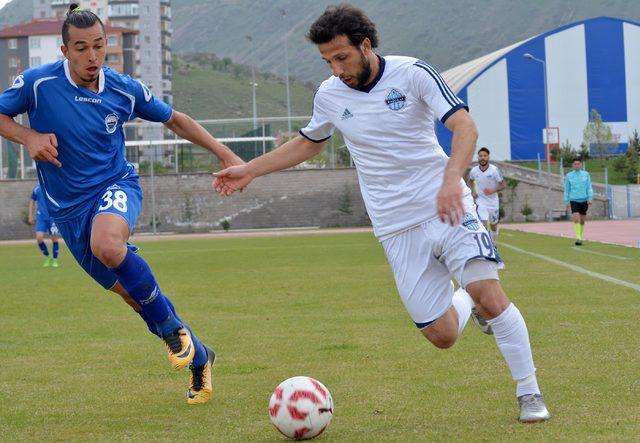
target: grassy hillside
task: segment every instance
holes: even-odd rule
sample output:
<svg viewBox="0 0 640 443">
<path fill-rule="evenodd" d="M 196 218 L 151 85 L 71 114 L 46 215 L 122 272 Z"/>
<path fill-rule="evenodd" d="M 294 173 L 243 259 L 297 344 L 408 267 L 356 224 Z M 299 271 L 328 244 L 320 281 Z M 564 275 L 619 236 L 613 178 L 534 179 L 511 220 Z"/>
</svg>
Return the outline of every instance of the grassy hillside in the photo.
<svg viewBox="0 0 640 443">
<path fill-rule="evenodd" d="M 175 58 L 173 87 L 175 108 L 189 112 L 194 118 L 203 119 L 232 118 L 252 117 L 252 95 L 250 70 L 246 67 L 218 61 L 214 58 L 201 56 L 190 56 L 186 58 Z M 256 80 L 258 86 L 256 92 L 258 116 L 287 116 L 285 80 L 268 73 L 258 73 Z M 291 81 L 291 101 L 292 115 L 309 115 L 311 111 L 311 102 L 314 91 L 308 86 Z"/>
</svg>

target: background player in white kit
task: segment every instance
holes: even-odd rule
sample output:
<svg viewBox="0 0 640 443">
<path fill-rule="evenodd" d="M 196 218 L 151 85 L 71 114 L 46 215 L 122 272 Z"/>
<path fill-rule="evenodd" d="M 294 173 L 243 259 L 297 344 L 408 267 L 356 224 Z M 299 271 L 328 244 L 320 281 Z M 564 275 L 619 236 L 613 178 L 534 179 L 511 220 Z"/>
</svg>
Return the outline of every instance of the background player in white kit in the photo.
<svg viewBox="0 0 640 443">
<path fill-rule="evenodd" d="M 490 163 L 490 152 L 488 148 L 482 147 L 478 152 L 478 165 L 472 168 L 469 174 L 469 187 L 474 191 L 472 194 L 477 206 L 477 212 L 480 219 L 487 228 L 494 243 L 498 234 L 499 212 L 499 197 L 498 192 L 504 189 L 506 185 L 499 169 L 494 165 Z"/>
<path fill-rule="evenodd" d="M 454 95 L 437 72 L 429 65 L 414 58 L 393 56 L 381 57 L 372 51 L 378 44 L 376 27 L 364 13 L 351 5 L 330 6 L 311 26 L 308 36 L 335 75 L 322 83 L 315 96 L 312 119 L 296 138 L 245 165 L 228 168 L 216 174 L 215 188 L 221 194 L 228 195 L 247 186 L 254 178 L 298 164 L 318 154 L 336 127 L 342 132 L 357 169 L 362 194 L 377 237 L 381 242 L 394 274 L 401 298 L 416 325 L 427 339 L 439 348 L 447 348 L 453 345 L 467 322 L 475 302 L 478 311 L 492 328 L 497 343 L 517 384 L 521 422 L 536 422 L 548 419 L 549 415 L 538 387 L 527 329 L 522 315 L 506 296 L 500 285 L 497 270 L 501 262 L 485 229 L 475 217 L 471 193 L 461 178 L 470 163 L 477 137 L 476 128 L 461 100 Z M 453 133 L 451 159 L 447 157 L 437 141 L 434 129 L 436 115 Z M 452 276 L 467 290 L 453 291 Z"/>
</svg>

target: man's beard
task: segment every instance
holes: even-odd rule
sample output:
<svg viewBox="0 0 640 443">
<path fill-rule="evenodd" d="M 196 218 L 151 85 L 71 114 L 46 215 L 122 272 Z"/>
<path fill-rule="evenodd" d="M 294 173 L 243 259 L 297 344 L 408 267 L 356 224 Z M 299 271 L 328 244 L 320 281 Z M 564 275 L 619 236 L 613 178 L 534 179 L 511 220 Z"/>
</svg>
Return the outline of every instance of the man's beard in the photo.
<svg viewBox="0 0 640 443">
<path fill-rule="evenodd" d="M 357 82 L 357 87 L 364 87 L 371 75 L 371 65 L 369 61 L 364 54 L 361 54 L 361 58 L 362 68 L 360 72 L 358 73 L 356 78 Z"/>
<path fill-rule="evenodd" d="M 486 166 L 484 165 L 488 164 L 488 160 L 480 160 L 479 163 L 480 166 Z"/>
</svg>

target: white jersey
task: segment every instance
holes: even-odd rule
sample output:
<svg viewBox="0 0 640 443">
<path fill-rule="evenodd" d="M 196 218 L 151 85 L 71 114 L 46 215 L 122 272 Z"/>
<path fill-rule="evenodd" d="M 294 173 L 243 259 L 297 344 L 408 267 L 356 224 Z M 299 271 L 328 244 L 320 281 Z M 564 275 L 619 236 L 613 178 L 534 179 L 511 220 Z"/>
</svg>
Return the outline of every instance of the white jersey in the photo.
<svg viewBox="0 0 640 443">
<path fill-rule="evenodd" d="M 437 217 L 436 196 L 441 186 L 448 157 L 439 144 L 435 132 L 435 118 L 444 122 L 459 109 L 467 107 L 449 88 L 434 68 L 415 58 L 395 56 L 380 57 L 380 70 L 374 81 L 365 87 L 356 89 L 346 85 L 337 77 L 333 76 L 322 83 L 314 98 L 312 120 L 299 133 L 316 143 L 328 139 L 336 127 L 342 132 L 358 173 L 361 192 L 376 235 L 382 239 Z M 471 193 L 461 178 L 460 186 L 466 199 Z"/>
<path fill-rule="evenodd" d="M 487 189 L 494 189 L 504 180 L 499 170 L 495 165 L 489 164 L 486 170 L 482 171 L 478 165 L 472 168 L 468 177 L 477 184 L 477 195 L 476 202 L 478 206 L 491 209 L 499 209 L 499 198 L 498 193 L 487 195 L 483 192 Z"/>
</svg>

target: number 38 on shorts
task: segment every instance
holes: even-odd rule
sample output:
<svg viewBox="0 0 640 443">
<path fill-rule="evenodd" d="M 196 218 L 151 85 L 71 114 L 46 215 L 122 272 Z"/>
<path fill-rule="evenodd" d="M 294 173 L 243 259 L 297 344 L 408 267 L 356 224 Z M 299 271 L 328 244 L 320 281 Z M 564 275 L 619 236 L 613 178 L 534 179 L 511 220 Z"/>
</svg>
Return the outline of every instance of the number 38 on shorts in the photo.
<svg viewBox="0 0 640 443">
<path fill-rule="evenodd" d="M 107 190 L 101 198 L 101 204 L 98 209 L 98 211 L 103 211 L 113 208 L 123 213 L 127 213 L 127 195 L 124 191 L 119 189 L 120 190 Z"/>
</svg>

